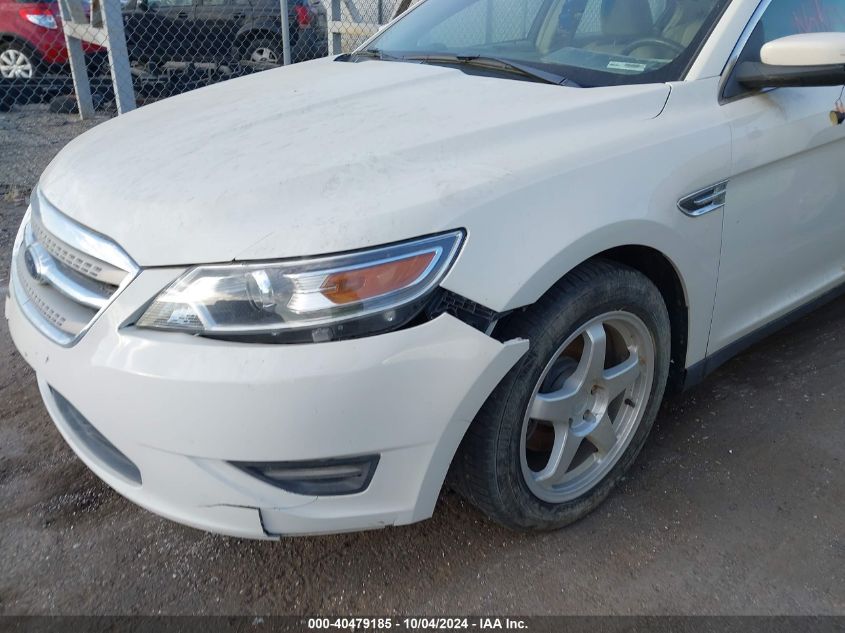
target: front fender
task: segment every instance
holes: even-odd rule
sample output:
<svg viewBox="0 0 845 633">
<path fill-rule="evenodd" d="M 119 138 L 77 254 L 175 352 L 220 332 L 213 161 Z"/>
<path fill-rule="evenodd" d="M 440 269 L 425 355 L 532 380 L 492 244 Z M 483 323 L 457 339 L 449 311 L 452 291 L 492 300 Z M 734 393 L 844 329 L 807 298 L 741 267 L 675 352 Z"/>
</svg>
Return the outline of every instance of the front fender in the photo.
<svg viewBox="0 0 845 633">
<path fill-rule="evenodd" d="M 623 128 L 607 126 L 572 133 L 569 157 L 578 146 L 578 165 L 550 161 L 515 190 L 463 213 L 462 222 L 469 232 L 465 247 L 442 285 L 499 313 L 532 304 L 569 271 L 599 253 L 620 246 L 646 246 L 662 253 L 674 266 L 682 282 L 690 312 L 687 364 L 696 362 L 705 356 L 717 279 L 722 231 L 722 211 L 695 218 L 687 217 L 677 208 L 678 201 L 690 193 L 729 178 L 731 154 L 731 131 L 705 97 L 716 89 L 716 82 L 704 81 L 674 88 L 665 111 L 655 119 Z"/>
</svg>

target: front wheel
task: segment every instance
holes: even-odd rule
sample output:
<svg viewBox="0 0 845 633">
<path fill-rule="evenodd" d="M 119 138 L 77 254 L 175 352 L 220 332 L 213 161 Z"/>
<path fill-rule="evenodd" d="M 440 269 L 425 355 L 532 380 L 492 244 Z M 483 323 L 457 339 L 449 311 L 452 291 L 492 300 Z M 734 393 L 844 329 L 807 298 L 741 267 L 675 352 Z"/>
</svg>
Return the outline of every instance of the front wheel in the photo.
<svg viewBox="0 0 845 633">
<path fill-rule="evenodd" d="M 633 269 L 608 261 L 593 261 L 579 267 L 547 293 L 537 304 L 508 318 L 500 335 L 507 340 L 520 337 L 530 340 L 530 350 L 489 397 L 464 439 L 453 464 L 452 481 L 458 491 L 493 519 L 512 529 L 554 529 L 572 523 L 595 509 L 610 493 L 637 457 L 653 424 L 665 389 L 670 359 L 670 324 L 666 307 L 658 288 L 646 277 Z"/>
<path fill-rule="evenodd" d="M 31 79 L 35 77 L 37 73 L 37 62 L 35 56 L 29 47 L 16 41 L 0 43 L 0 77 L 8 79 Z"/>
<path fill-rule="evenodd" d="M 283 51 L 281 42 L 268 37 L 260 37 L 248 43 L 242 48 L 240 59 L 242 61 L 259 64 L 264 64 L 283 65 Z"/>
</svg>

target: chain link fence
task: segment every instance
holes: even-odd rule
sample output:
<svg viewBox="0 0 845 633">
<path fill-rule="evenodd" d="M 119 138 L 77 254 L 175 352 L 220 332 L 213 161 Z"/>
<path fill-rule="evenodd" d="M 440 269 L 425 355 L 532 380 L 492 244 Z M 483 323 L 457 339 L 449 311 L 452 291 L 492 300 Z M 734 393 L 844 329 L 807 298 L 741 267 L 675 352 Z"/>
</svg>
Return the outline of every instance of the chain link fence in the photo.
<svg viewBox="0 0 845 633">
<path fill-rule="evenodd" d="M 111 114 L 206 85 L 290 63 L 301 62 L 352 50 L 396 15 L 410 6 L 415 0 L 61 0 L 42 2 L 27 0 L 0 0 L 0 111 L 35 103 L 48 104 L 52 112 L 92 114 L 96 111 Z"/>
</svg>

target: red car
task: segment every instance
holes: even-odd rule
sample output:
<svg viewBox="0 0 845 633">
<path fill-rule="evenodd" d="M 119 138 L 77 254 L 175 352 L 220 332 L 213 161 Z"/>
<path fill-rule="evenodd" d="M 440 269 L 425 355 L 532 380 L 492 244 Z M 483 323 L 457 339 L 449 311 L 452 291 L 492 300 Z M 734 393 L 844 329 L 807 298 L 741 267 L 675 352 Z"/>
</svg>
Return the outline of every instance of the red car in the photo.
<svg viewBox="0 0 845 633">
<path fill-rule="evenodd" d="M 68 54 L 62 29 L 58 4 L 54 2 L 32 2 L 16 0 L 0 0 L 0 78 L 17 78 L 30 79 L 48 71 L 63 70 L 68 60 Z M 86 52 L 95 52 L 103 49 L 93 44 L 85 44 Z"/>
</svg>

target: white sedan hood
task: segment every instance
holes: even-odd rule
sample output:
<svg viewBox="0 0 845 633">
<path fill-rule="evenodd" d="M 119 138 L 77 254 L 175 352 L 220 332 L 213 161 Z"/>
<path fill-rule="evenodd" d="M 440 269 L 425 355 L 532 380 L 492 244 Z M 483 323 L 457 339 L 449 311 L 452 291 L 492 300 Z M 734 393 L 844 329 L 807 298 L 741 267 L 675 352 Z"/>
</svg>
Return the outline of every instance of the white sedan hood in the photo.
<svg viewBox="0 0 845 633">
<path fill-rule="evenodd" d="M 593 138 L 608 144 L 608 135 L 659 115 L 670 93 L 667 85 L 582 89 L 468 75 L 456 69 L 405 63 L 379 62 L 345 63 L 321 60 L 237 79 L 156 103 L 102 124 L 69 144 L 52 162 L 39 183 L 44 196 L 65 214 L 115 240 L 143 267 L 313 255 L 363 247 L 461 227 L 467 209 L 515 193 L 552 162 L 558 169 L 576 165 Z"/>
</svg>

